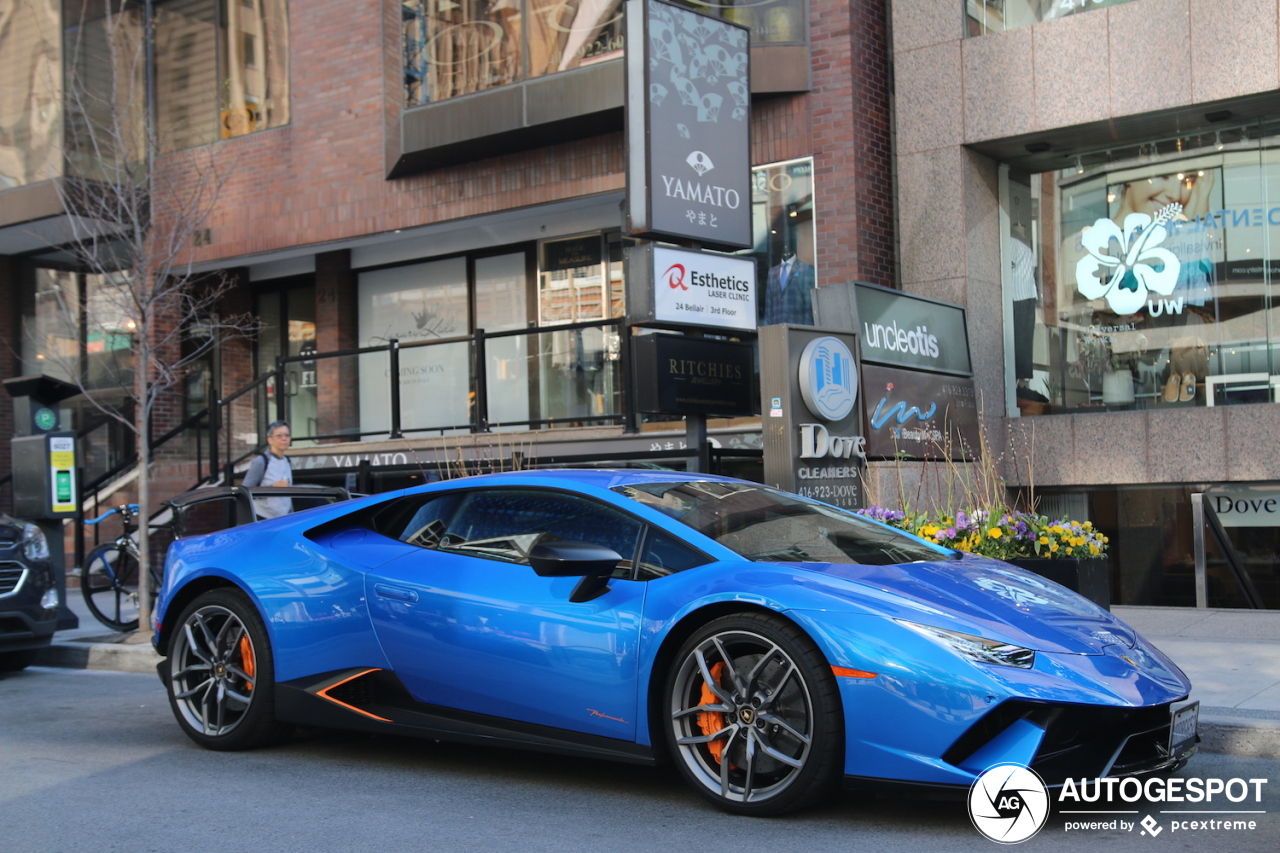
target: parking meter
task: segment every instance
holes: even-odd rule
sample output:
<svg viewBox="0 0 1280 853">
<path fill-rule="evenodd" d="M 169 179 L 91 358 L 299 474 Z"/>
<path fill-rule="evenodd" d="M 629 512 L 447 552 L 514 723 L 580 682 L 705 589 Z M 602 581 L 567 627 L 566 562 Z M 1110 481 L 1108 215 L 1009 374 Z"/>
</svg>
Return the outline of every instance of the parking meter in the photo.
<svg viewBox="0 0 1280 853">
<path fill-rule="evenodd" d="M 15 517 L 31 521 L 41 528 L 48 542 L 51 562 L 58 581 L 60 606 L 57 629 L 64 630 L 78 627 L 78 619 L 66 606 L 66 562 L 62 519 L 77 517 L 80 510 L 80 486 L 78 479 L 76 436 L 75 431 L 61 430 L 59 402 L 81 393 L 77 386 L 53 377 L 34 375 L 6 379 L 2 383 L 14 401 L 14 436 L 11 441 L 13 512 Z"/>
</svg>

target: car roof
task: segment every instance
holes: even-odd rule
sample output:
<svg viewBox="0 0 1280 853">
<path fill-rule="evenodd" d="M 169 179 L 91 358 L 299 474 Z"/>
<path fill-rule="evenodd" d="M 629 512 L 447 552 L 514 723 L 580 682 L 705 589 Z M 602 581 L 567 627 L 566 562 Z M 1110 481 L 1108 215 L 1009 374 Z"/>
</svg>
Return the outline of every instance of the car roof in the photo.
<svg viewBox="0 0 1280 853">
<path fill-rule="evenodd" d="M 707 481 L 730 482 L 745 482 L 731 478 L 716 475 L 659 470 L 619 468 L 615 469 L 540 469 L 480 475 L 434 483 L 436 487 L 451 485 L 472 484 L 480 485 L 485 483 L 504 484 L 519 483 L 548 486 L 567 486 L 574 485 L 608 489 L 619 486 L 659 483 Z"/>
</svg>

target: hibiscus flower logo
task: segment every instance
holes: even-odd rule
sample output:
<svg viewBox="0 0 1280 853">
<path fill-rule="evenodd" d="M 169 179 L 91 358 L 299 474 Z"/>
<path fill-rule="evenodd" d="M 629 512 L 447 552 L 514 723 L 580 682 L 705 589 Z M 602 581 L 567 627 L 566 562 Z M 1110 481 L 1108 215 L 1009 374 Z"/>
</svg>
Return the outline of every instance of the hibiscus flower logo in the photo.
<svg viewBox="0 0 1280 853">
<path fill-rule="evenodd" d="M 1165 224 L 1182 212 L 1182 205 L 1173 203 L 1160 208 L 1154 219 L 1146 213 L 1132 213 L 1124 218 L 1123 229 L 1108 218 L 1100 218 L 1082 233 L 1082 243 L 1088 254 L 1077 263 L 1076 273 L 1078 290 L 1088 299 L 1105 298 L 1113 311 L 1120 315 L 1134 314 L 1146 304 L 1149 292 L 1170 295 L 1177 283 L 1181 263 L 1173 252 L 1159 246 L 1169 236 Z"/>
</svg>

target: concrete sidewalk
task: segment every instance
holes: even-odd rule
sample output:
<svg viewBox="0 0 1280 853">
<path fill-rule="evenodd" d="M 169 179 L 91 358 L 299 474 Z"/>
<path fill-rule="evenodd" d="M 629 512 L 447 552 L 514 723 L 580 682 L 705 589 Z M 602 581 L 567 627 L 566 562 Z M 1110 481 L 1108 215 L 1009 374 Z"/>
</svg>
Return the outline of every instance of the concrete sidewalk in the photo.
<svg viewBox="0 0 1280 853">
<path fill-rule="evenodd" d="M 1280 759 L 1280 611 L 1208 610 L 1184 608 L 1116 606 L 1112 611 L 1142 634 L 1181 667 L 1193 683 L 1192 698 L 1201 701 L 1200 722 L 1203 751 Z M 148 642 L 124 642 L 127 636 L 108 632 L 87 612 L 77 590 L 70 590 L 69 605 L 80 617 L 80 628 L 56 634 L 54 644 L 43 652 L 38 661 L 39 665 L 152 673 L 160 659 Z"/>
<path fill-rule="evenodd" d="M 1180 666 L 1193 683 L 1191 698 L 1201 701 L 1200 720 L 1201 748 L 1207 751 L 1280 759 L 1280 611 L 1224 610 L 1185 608 L 1114 606 L 1113 611 Z"/>
</svg>

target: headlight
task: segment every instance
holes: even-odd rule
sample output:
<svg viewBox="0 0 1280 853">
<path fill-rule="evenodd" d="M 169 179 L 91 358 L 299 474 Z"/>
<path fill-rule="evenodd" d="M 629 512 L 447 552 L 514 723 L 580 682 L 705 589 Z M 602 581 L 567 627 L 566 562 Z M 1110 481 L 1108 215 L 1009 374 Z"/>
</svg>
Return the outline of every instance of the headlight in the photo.
<svg viewBox="0 0 1280 853">
<path fill-rule="evenodd" d="M 29 522 L 23 525 L 23 547 L 25 556 L 30 560 L 37 561 L 50 559 L 50 553 L 47 540 L 44 534 L 37 525 Z"/>
<path fill-rule="evenodd" d="M 53 587 L 46 591 L 43 595 L 40 602 L 41 607 L 47 610 L 57 610 L 60 602 L 57 588 Z"/>
<path fill-rule="evenodd" d="M 914 631 L 971 660 L 981 663 L 1031 669 L 1034 665 L 1035 651 L 1014 645 L 959 632 L 947 630 L 903 620 L 893 620 L 899 624 Z"/>
</svg>

